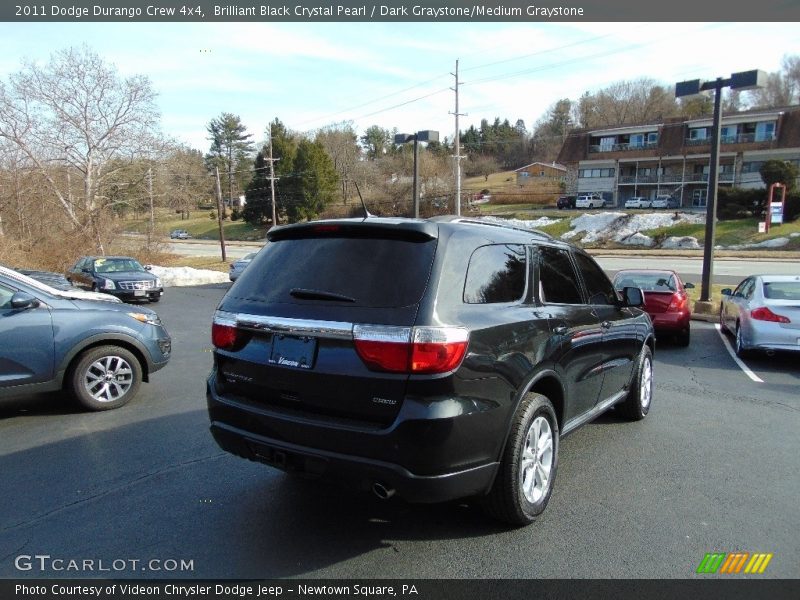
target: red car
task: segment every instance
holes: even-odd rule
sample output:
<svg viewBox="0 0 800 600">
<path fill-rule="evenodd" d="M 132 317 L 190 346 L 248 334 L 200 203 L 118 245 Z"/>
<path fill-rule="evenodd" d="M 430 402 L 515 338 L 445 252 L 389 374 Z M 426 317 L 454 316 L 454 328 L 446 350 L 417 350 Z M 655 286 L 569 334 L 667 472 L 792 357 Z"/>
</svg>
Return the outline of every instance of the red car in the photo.
<svg viewBox="0 0 800 600">
<path fill-rule="evenodd" d="M 645 303 L 644 308 L 650 317 L 657 335 L 662 334 L 674 335 L 678 344 L 682 346 L 688 346 L 690 341 L 690 325 L 691 311 L 686 290 L 695 287 L 690 283 L 684 283 L 675 271 L 665 270 L 623 270 L 616 273 L 613 281 L 615 289 L 621 290 L 625 287 L 638 287 L 643 291 Z"/>
</svg>

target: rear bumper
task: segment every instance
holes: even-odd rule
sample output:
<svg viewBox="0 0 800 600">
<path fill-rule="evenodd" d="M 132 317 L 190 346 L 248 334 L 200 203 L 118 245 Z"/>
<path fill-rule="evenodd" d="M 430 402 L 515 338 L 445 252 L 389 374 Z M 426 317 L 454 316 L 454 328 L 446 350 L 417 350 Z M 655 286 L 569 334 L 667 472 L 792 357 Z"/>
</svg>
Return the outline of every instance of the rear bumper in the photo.
<svg viewBox="0 0 800 600">
<path fill-rule="evenodd" d="M 669 312 L 663 313 L 649 313 L 654 328 L 656 332 L 670 332 L 668 333 L 680 332 L 689 329 L 691 317 L 690 312 L 681 313 Z"/>
<path fill-rule="evenodd" d="M 253 405 L 248 401 L 219 395 L 215 386 L 215 375 L 213 371 L 206 386 L 211 434 L 224 451 L 287 471 L 291 471 L 369 491 L 375 483 L 394 490 L 399 497 L 412 502 L 438 502 L 484 494 L 491 488 L 498 466 L 497 459 L 504 435 L 505 411 L 497 409 L 487 411 L 446 415 L 440 406 L 425 413 L 427 406 L 408 400 L 393 424 L 386 428 L 362 428 L 346 423 L 321 421 L 305 415 L 280 413 Z"/>
<path fill-rule="evenodd" d="M 743 328 L 745 347 L 760 350 L 768 350 L 800 352 L 800 329 L 795 329 L 783 326 L 777 323 L 767 323 L 759 322 L 758 327 Z"/>
<path fill-rule="evenodd" d="M 210 429 L 215 440 L 221 449 L 243 458 L 263 463 L 288 472 L 295 472 L 337 483 L 342 483 L 364 491 L 370 490 L 376 482 L 389 490 L 394 490 L 399 497 L 411 502 L 429 503 L 440 502 L 485 493 L 494 478 L 498 465 L 494 463 L 455 472 L 432 476 L 417 475 L 398 465 L 355 456 L 324 451 L 272 439 L 217 422 L 212 422 Z"/>
</svg>

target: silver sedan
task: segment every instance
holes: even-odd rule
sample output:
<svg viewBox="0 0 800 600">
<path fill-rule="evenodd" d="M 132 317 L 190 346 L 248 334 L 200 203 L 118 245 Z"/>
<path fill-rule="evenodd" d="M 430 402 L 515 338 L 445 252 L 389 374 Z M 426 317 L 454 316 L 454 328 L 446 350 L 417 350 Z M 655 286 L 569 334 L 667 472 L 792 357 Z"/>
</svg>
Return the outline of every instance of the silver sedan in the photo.
<svg viewBox="0 0 800 600">
<path fill-rule="evenodd" d="M 244 270 L 249 264 L 256 255 L 258 253 L 250 253 L 242 258 L 237 260 L 230 264 L 229 273 L 230 281 L 235 281 Z"/>
<path fill-rule="evenodd" d="M 740 357 L 752 350 L 761 350 L 771 353 L 778 350 L 795 351 L 800 352 L 800 276 L 792 275 L 754 275 L 745 279 L 733 290 L 727 288 L 722 290 L 722 300 L 720 308 L 720 324 L 723 330 L 733 334 L 735 338 L 735 351 Z"/>
</svg>

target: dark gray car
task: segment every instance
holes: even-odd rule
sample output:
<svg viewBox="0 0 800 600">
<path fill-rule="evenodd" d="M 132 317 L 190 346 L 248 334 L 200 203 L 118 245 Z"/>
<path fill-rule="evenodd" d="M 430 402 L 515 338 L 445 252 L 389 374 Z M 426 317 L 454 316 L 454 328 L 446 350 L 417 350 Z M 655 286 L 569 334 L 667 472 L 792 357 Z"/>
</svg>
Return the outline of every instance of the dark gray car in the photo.
<svg viewBox="0 0 800 600">
<path fill-rule="evenodd" d="M 142 381 L 149 381 L 150 374 L 164 367 L 170 358 L 172 340 L 154 311 L 125 304 L 112 296 L 79 290 L 69 291 L 57 290 L 7 268 L 0 267 L 0 354 L 0 399 L 62 389 L 71 392 L 84 407 L 93 410 L 105 410 L 122 406 L 135 395 Z"/>
</svg>

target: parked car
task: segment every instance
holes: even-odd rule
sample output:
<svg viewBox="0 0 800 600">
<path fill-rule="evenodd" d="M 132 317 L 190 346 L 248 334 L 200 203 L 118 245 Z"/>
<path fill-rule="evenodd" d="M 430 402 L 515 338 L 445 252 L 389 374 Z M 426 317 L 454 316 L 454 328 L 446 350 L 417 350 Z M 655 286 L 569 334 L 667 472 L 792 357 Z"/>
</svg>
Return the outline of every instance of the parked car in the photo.
<svg viewBox="0 0 800 600">
<path fill-rule="evenodd" d="M 652 204 L 650 198 L 640 197 L 632 197 L 625 202 L 625 208 L 650 208 Z"/>
<path fill-rule="evenodd" d="M 63 290 L 70 290 L 77 289 L 62 274 L 46 271 L 26 269 L 14 269 L 18 272 L 48 285 L 53 288 Z"/>
<path fill-rule="evenodd" d="M 657 336 L 668 335 L 674 336 L 677 343 L 682 346 L 688 346 L 690 342 L 691 307 L 686 290 L 694 288 L 693 283 L 684 283 L 676 272 L 669 270 L 637 270 L 622 270 L 616 273 L 613 280 L 615 289 L 621 291 L 628 287 L 636 287 L 642 290 L 644 295 L 644 308 L 650 317 Z"/>
<path fill-rule="evenodd" d="M 680 208 L 680 202 L 672 196 L 666 195 L 659 195 L 652 201 L 652 208 L 657 209 L 665 209 Z"/>
<path fill-rule="evenodd" d="M 152 302 L 158 302 L 163 294 L 163 288 L 161 280 L 133 258 L 120 256 L 87 256 L 81 258 L 66 273 L 66 279 L 74 285 L 94 291 L 101 291 L 116 296 L 125 301 L 138 300 L 148 300 Z"/>
<path fill-rule="evenodd" d="M 577 198 L 575 204 L 575 208 L 599 208 L 604 206 L 604 199 L 598 194 L 580 194 Z"/>
<path fill-rule="evenodd" d="M 244 270 L 250 263 L 257 253 L 253 252 L 255 253 L 250 253 L 239 259 L 231 263 L 230 262 L 229 275 L 230 281 L 235 281 Z"/>
<path fill-rule="evenodd" d="M 572 209 L 576 208 L 576 202 L 577 196 L 573 195 L 569 195 L 565 196 L 562 196 L 557 199 L 556 205 L 558 209 Z"/>
<path fill-rule="evenodd" d="M 183 240 L 191 238 L 191 235 L 185 230 L 181 229 L 177 229 L 170 232 L 170 239 L 178 239 Z"/>
<path fill-rule="evenodd" d="M 722 290 L 722 299 L 720 309 L 720 323 L 722 330 L 734 334 L 736 355 L 743 357 L 753 350 L 765 351 L 769 354 L 779 350 L 800 352 L 800 276 L 792 275 L 753 275 L 745 279 L 733 290 L 726 288 Z"/>
<path fill-rule="evenodd" d="M 134 397 L 142 381 L 149 381 L 150 375 L 167 364 L 171 353 L 171 338 L 155 313 L 147 308 L 135 308 L 122 303 L 114 296 L 80 290 L 58 290 L 5 267 L 0 267 L 0 359 L 0 399 L 62 389 L 69 391 L 86 409 L 105 410 L 122 406 Z"/>
<path fill-rule="evenodd" d="M 452 217 L 424 220 L 373 218 L 310 222 L 271 229 L 266 246 L 224 296 L 212 320 L 214 364 L 206 389 L 212 434 L 222 450 L 278 468 L 370 489 L 381 499 L 396 496 L 423 503 L 475 496 L 491 516 L 520 526 L 531 522 L 546 508 L 557 472 L 559 439 L 610 408 L 633 421 L 644 418 L 651 406 L 653 333 L 639 288 L 625 288 L 622 301 L 602 269 L 583 251 L 540 232 Z"/>
</svg>

